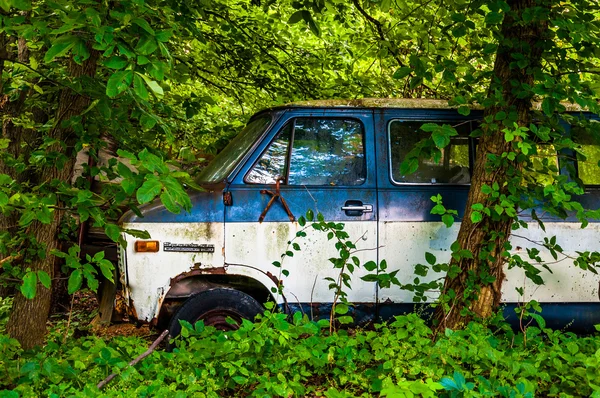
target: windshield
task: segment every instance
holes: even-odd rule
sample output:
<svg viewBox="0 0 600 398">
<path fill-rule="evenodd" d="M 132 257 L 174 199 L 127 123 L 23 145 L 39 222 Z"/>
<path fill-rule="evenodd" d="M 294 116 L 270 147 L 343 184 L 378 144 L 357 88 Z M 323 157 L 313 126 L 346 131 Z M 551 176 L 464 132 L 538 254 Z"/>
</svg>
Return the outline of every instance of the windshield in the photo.
<svg viewBox="0 0 600 398">
<path fill-rule="evenodd" d="M 250 121 L 246 127 L 232 140 L 198 176 L 197 181 L 202 182 L 220 182 L 226 179 L 233 169 L 264 132 L 272 120 L 271 115 L 263 115 Z"/>
</svg>

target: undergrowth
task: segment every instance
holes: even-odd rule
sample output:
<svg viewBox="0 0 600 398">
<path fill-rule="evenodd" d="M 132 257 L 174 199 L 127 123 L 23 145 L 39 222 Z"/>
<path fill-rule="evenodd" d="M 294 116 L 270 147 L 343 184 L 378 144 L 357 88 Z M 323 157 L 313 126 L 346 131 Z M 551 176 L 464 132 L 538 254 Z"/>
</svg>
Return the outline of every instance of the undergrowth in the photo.
<svg viewBox="0 0 600 398">
<path fill-rule="evenodd" d="M 562 396 L 600 396 L 600 336 L 581 337 L 568 333 L 529 327 L 525 335 L 513 333 L 507 326 L 493 330 L 472 322 L 465 330 L 449 332 L 432 342 L 432 332 L 423 320 L 414 314 L 396 317 L 394 322 L 377 325 L 370 329 L 340 330 L 330 334 L 328 321 L 313 322 L 297 313 L 291 320 L 282 314 L 266 313 L 257 323 L 245 321 L 236 332 L 222 332 L 201 324 L 184 324 L 183 336 L 172 353 L 159 349 L 134 367 L 127 366 L 128 362 L 146 350 L 148 342 L 138 337 L 118 337 L 107 340 L 93 336 L 67 339 L 64 344 L 59 334 L 51 334 L 47 345 L 42 349 L 26 352 L 12 339 L 0 334 L 0 397 L 63 396 L 162 396 L 185 397 L 251 396 L 255 397 L 298 396 L 351 397 L 355 396 L 424 397 L 500 396 L 505 397 Z M 113 372 L 120 375 L 101 391 L 97 389 L 96 384 Z"/>
</svg>

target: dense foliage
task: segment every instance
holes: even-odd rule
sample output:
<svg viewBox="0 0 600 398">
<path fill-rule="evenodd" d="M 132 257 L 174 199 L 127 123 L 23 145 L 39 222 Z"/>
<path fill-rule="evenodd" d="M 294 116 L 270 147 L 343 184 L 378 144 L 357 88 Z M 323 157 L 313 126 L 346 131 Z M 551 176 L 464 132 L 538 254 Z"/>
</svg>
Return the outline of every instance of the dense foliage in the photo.
<svg viewBox="0 0 600 398">
<path fill-rule="evenodd" d="M 436 341 L 432 341 L 430 328 L 415 314 L 398 317 L 390 324 L 330 333 L 328 321 L 312 322 L 298 313 L 288 321 L 284 315 L 266 312 L 262 320 L 253 324 L 247 321 L 236 332 L 219 332 L 200 323 L 194 326 L 185 324 L 183 333 L 185 337 L 172 352 L 156 351 L 135 367 L 126 366 L 130 360 L 144 351 L 148 342 L 138 337 L 118 337 L 107 340 L 93 336 L 68 339 L 65 345 L 59 329 L 53 329 L 46 347 L 38 351 L 23 351 L 15 341 L 2 334 L 0 397 L 38 396 L 142 396 L 214 397 L 223 396 L 304 396 L 347 397 L 377 395 L 391 397 L 441 397 L 484 396 L 515 397 L 551 396 L 600 396 L 600 337 L 578 337 L 572 334 L 544 329 L 543 324 L 529 327 L 524 335 L 501 327 L 493 331 L 473 322 L 464 331 L 448 331 Z M 119 376 L 101 391 L 95 386 L 113 371 Z"/>
</svg>

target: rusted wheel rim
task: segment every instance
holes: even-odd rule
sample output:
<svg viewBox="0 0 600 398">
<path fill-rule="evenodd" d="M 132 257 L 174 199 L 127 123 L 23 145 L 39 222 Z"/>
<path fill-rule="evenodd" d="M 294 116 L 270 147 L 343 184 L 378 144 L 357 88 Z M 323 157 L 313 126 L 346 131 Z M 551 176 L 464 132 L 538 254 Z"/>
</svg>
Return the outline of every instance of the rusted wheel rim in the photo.
<svg viewBox="0 0 600 398">
<path fill-rule="evenodd" d="M 239 329 L 240 325 L 242 322 L 242 316 L 236 312 L 230 309 L 214 309 L 203 314 L 198 320 L 203 320 L 206 326 L 214 326 L 217 330 L 226 331 L 231 331 Z M 226 320 L 230 317 L 235 323 L 231 323 Z"/>
</svg>

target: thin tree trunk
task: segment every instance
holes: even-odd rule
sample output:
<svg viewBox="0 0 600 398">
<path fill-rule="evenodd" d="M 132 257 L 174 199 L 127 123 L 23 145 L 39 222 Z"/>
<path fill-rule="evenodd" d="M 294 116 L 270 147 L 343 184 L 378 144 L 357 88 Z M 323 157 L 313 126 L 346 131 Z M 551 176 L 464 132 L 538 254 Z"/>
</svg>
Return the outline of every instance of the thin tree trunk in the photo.
<svg viewBox="0 0 600 398">
<path fill-rule="evenodd" d="M 495 221 L 488 217 L 477 223 L 471 221 L 472 205 L 478 203 L 486 204 L 489 197 L 481 192 L 484 184 L 492 186 L 494 182 L 498 183 L 501 193 L 508 194 L 508 179 L 507 170 L 511 167 L 519 169 L 519 165 L 515 163 L 491 171 L 486 165 L 489 154 L 499 155 L 513 150 L 511 143 L 505 141 L 504 134 L 499 130 L 485 131 L 479 141 L 476 155 L 475 166 L 465 212 L 457 239 L 460 247 L 472 251 L 473 259 L 463 258 L 457 261 L 453 259 L 451 265 L 458 265 L 462 271 L 454 278 L 446 277 L 443 294 L 452 293 L 453 299 L 448 302 L 448 307 L 441 305 L 437 307 L 434 317 L 438 324 L 438 330 L 461 328 L 474 318 L 489 318 L 500 304 L 502 283 L 505 276 L 503 270 L 505 258 L 501 255 L 510 236 L 512 219 L 507 216 Z M 534 81 L 533 71 L 540 66 L 544 43 L 548 30 L 547 22 L 539 21 L 524 23 L 522 19 L 523 12 L 527 9 L 538 6 L 549 7 L 547 0 L 509 0 L 510 11 L 506 15 L 501 27 L 501 41 L 496 57 L 492 80 L 488 94 L 490 98 L 500 91 L 505 105 L 485 109 L 485 116 L 494 115 L 500 111 L 517 112 L 517 125 L 528 126 L 531 120 L 530 112 L 532 105 L 532 97 L 518 98 L 511 82 L 532 85 Z M 524 70 L 514 65 L 513 53 L 521 53 L 530 63 Z M 495 278 L 493 283 L 482 283 L 477 276 L 487 273 Z M 480 253 L 485 250 L 490 252 L 487 260 L 480 260 Z"/>
<path fill-rule="evenodd" d="M 46 332 L 46 323 L 48 318 L 51 302 L 51 291 L 39 285 L 34 299 L 29 300 L 17 292 L 7 326 L 8 334 L 19 341 L 23 348 L 27 349 L 43 344 Z M 58 140 L 66 144 L 68 161 L 64 166 L 60 168 L 49 166 L 44 167 L 40 174 L 40 182 L 49 183 L 55 179 L 66 182 L 70 181 L 75 160 L 74 145 L 76 141 L 76 134 L 70 129 L 61 127 L 62 122 L 80 114 L 90 104 L 90 99 L 65 88 L 61 92 L 55 120 L 55 126 L 49 133 L 50 137 Z M 54 256 L 50 255 L 50 250 L 58 248 L 59 244 L 57 234 L 63 212 L 55 209 L 53 219 L 50 224 L 33 223 L 31 230 L 37 242 L 45 246 L 46 256 L 28 264 L 32 271 L 45 271 L 52 277 L 54 273 Z M 95 72 L 98 53 L 93 50 L 91 57 L 80 65 L 71 60 L 68 68 L 70 76 L 76 79 L 83 76 L 93 76 Z M 61 150 L 58 145 L 48 150 Z"/>
</svg>

